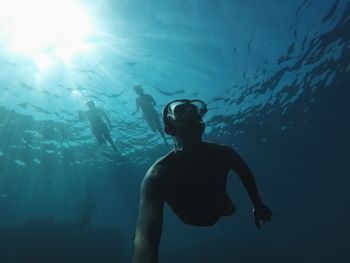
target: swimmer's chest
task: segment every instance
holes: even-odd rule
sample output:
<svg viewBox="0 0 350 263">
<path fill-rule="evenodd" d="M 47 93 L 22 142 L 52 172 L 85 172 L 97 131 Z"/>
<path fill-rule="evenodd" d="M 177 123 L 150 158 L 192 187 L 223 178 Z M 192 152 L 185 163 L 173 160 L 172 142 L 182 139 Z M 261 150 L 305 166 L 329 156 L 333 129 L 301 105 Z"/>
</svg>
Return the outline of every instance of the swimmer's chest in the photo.
<svg viewBox="0 0 350 263">
<path fill-rule="evenodd" d="M 183 158 L 179 157 L 179 159 L 175 160 L 166 180 L 166 187 L 171 193 L 178 192 L 183 193 L 196 191 L 209 193 L 210 192 L 224 191 L 226 187 L 227 176 L 229 170 L 225 161 L 214 154 L 207 154 L 203 153 L 202 155 L 191 158 Z"/>
<path fill-rule="evenodd" d="M 96 109 L 97 110 L 91 110 L 87 111 L 87 116 L 90 122 L 95 122 L 102 121 L 101 116 L 102 118 L 102 113 L 101 111 Z"/>
<path fill-rule="evenodd" d="M 146 108 L 153 107 L 151 103 L 151 100 L 149 96 L 146 95 L 138 98 L 137 99 L 137 104 L 142 108 Z"/>
</svg>

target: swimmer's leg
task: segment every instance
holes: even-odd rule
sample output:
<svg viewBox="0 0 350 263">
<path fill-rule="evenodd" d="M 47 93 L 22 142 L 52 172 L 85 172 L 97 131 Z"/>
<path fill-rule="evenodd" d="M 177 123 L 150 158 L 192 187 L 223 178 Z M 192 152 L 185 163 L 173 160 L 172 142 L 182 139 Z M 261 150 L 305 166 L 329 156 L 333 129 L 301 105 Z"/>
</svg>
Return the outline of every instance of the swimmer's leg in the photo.
<svg viewBox="0 0 350 263">
<path fill-rule="evenodd" d="M 144 116 L 146 121 L 148 125 L 154 133 L 155 131 L 156 133 L 156 128 L 153 120 L 150 116 Z"/>
<path fill-rule="evenodd" d="M 157 115 L 157 117 L 153 119 L 154 124 L 156 128 L 159 132 L 163 139 L 166 145 L 168 145 L 168 141 L 167 143 L 164 132 L 161 126 L 160 121 L 158 117 Z"/>
<path fill-rule="evenodd" d="M 115 152 L 119 152 L 118 151 L 111 137 L 109 129 L 106 127 L 105 126 L 103 135 L 106 140 L 107 140 L 114 150 Z"/>
<path fill-rule="evenodd" d="M 97 131 L 98 130 L 93 130 L 93 133 L 95 137 L 99 144 L 106 144 L 106 141 L 102 133 Z"/>
<path fill-rule="evenodd" d="M 118 151 L 110 135 L 111 134 L 106 134 L 108 135 L 105 135 L 106 140 L 108 141 L 114 150 L 115 152 L 119 152 Z"/>
</svg>

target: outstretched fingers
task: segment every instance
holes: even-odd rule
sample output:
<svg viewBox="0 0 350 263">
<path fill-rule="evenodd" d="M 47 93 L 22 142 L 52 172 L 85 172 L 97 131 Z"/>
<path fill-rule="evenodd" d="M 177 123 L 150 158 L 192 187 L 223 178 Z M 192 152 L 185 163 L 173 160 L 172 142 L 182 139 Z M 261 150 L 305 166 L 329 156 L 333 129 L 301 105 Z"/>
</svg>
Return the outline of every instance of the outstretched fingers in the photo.
<svg viewBox="0 0 350 263">
<path fill-rule="evenodd" d="M 255 222 L 256 226 L 260 229 L 262 226 L 264 224 L 269 221 L 272 217 L 272 213 L 270 209 L 266 206 L 264 206 L 257 210 L 253 210 Z"/>
</svg>

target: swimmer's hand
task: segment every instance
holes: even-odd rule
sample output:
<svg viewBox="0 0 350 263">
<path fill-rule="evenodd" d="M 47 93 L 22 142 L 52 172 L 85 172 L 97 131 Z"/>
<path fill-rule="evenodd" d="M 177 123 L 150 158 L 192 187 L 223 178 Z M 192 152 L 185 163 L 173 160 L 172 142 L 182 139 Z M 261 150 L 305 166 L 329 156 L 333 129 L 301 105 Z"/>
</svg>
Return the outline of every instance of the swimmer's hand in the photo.
<svg viewBox="0 0 350 263">
<path fill-rule="evenodd" d="M 271 218 L 272 217 L 272 213 L 270 209 L 265 205 L 263 204 L 259 204 L 261 205 L 256 206 L 253 210 L 254 217 L 256 226 L 260 229 L 264 223 L 268 222 Z"/>
</svg>

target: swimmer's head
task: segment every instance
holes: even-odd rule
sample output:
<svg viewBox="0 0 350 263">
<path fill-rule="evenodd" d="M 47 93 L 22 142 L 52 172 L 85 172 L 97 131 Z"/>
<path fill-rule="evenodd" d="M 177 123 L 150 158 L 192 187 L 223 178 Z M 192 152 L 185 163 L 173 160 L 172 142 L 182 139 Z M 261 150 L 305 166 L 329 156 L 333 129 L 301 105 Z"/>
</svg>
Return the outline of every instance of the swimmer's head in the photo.
<svg viewBox="0 0 350 263">
<path fill-rule="evenodd" d="M 90 101 L 85 102 L 85 105 L 90 109 L 94 108 L 95 106 L 95 102 L 92 100 L 88 100 Z"/>
<path fill-rule="evenodd" d="M 134 89 L 137 94 L 142 94 L 144 90 L 143 89 L 142 85 L 138 85 L 134 86 Z"/>
<path fill-rule="evenodd" d="M 181 100 L 176 100 L 171 102 L 166 105 L 163 111 L 163 115 L 164 129 L 167 134 L 173 136 L 178 134 L 186 136 L 193 135 L 201 135 L 204 131 L 205 125 L 202 119 L 207 111 L 207 106 L 203 101 L 199 100 L 193 100 L 183 99 Z"/>
</svg>

